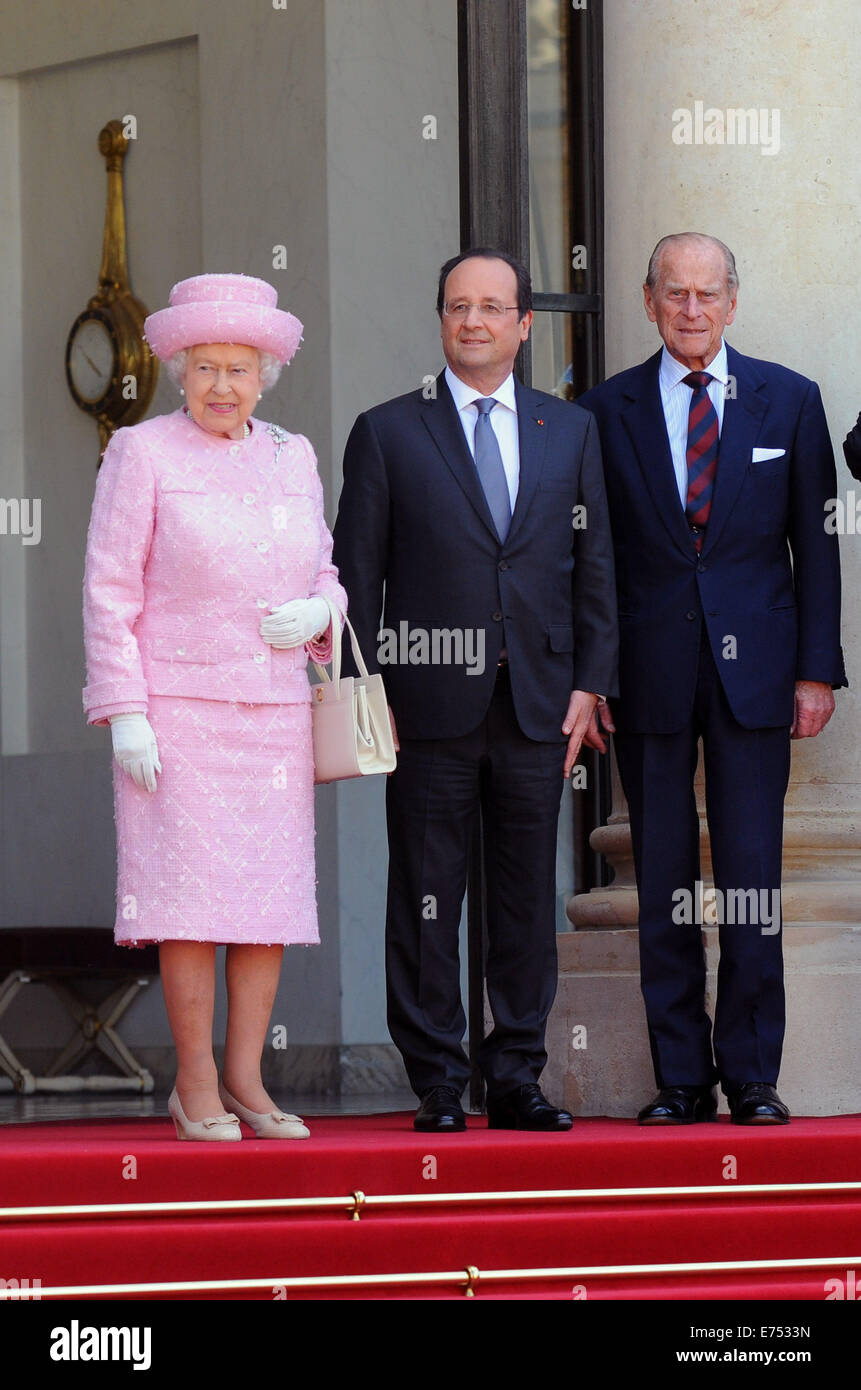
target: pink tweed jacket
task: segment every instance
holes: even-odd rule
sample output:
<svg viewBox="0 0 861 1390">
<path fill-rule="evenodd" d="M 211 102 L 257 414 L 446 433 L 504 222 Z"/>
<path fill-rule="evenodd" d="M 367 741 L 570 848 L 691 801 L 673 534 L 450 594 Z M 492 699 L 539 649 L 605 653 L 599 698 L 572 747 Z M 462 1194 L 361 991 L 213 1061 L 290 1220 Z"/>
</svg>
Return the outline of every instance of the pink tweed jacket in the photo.
<svg viewBox="0 0 861 1390">
<path fill-rule="evenodd" d="M 98 477 L 88 535 L 83 592 L 83 609 L 87 683 L 82 694 L 88 724 L 105 724 L 112 713 L 148 710 L 148 694 L 185 696 L 250 703 L 292 703 L 310 700 L 307 658 L 323 663 L 331 656 L 331 628 L 318 642 L 286 651 L 273 648 L 259 635 L 259 620 L 273 607 L 295 598 L 324 595 L 346 613 L 347 600 L 331 561 L 332 539 L 324 520 L 322 491 L 314 452 L 306 438 L 251 418 L 251 435 L 239 442 L 204 432 L 182 409 L 116 432 L 106 450 Z"/>
</svg>

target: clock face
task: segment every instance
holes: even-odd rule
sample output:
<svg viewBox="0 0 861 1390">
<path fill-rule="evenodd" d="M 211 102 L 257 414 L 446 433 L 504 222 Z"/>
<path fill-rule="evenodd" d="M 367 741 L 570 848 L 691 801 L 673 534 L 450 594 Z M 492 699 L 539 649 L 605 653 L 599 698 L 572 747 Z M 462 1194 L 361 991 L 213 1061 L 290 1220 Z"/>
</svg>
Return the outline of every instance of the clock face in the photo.
<svg viewBox="0 0 861 1390">
<path fill-rule="evenodd" d="M 67 350 L 67 372 L 70 386 L 79 403 L 85 406 L 98 404 L 108 395 L 115 372 L 117 355 L 114 338 L 108 326 L 100 316 L 83 314 L 79 317 L 70 334 Z"/>
</svg>

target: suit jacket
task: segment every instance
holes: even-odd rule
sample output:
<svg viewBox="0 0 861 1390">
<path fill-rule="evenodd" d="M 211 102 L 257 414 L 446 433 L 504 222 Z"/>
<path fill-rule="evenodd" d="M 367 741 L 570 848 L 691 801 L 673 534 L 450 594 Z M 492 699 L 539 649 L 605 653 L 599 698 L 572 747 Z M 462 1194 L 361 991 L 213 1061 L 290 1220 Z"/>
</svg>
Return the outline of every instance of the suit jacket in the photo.
<svg viewBox="0 0 861 1390">
<path fill-rule="evenodd" d="M 579 403 L 596 417 L 601 440 L 615 551 L 620 624 L 620 700 L 615 711 L 617 727 L 631 732 L 666 734 L 682 729 L 692 712 L 697 676 L 701 615 L 733 715 L 743 727 L 778 727 L 793 722 L 795 680 L 808 679 L 842 687 L 846 682 L 840 639 L 840 576 L 837 537 L 825 533 L 825 503 L 836 491 L 834 457 L 817 384 L 777 364 L 746 357 L 727 346 L 727 363 L 736 391 L 725 400 L 714 497 L 701 554 L 696 554 L 677 487 L 659 390 L 660 353 L 584 394 Z"/>
<path fill-rule="evenodd" d="M 331 631 L 318 642 L 286 651 L 273 648 L 259 635 L 259 622 L 271 606 L 316 594 L 327 596 L 344 612 L 347 600 L 331 562 L 331 538 L 324 521 L 322 491 L 313 450 L 306 439 L 252 418 L 250 437 L 238 442 L 207 433 L 180 410 L 114 433 L 99 470 L 88 536 L 83 598 L 87 683 L 82 696 L 89 724 L 105 724 L 112 713 L 147 710 L 148 693 L 268 704 L 309 701 L 308 658 L 327 661 L 331 653 Z"/>
<path fill-rule="evenodd" d="M 419 390 L 376 407 L 358 417 L 346 446 L 343 489 L 334 534 L 334 558 L 350 598 L 350 614 L 370 669 L 381 670 L 400 735 L 422 739 L 459 737 L 477 727 L 490 704 L 500 650 L 507 647 L 514 704 L 521 729 L 530 739 L 562 740 L 561 726 L 573 688 L 608 694 L 616 691 L 617 631 L 612 553 L 597 431 L 589 416 L 572 404 L 515 383 L 520 457 L 519 489 L 508 536 L 500 543 L 451 394 L 441 373 L 433 400 Z M 459 633 L 476 654 L 483 643 L 482 663 L 445 659 L 446 645 L 432 646 L 433 632 Z M 379 663 L 377 639 L 381 614 L 383 630 L 398 637 L 396 659 Z M 427 633 L 426 661 L 409 633 Z M 586 507 L 586 529 L 575 527 L 574 507 Z M 449 640 L 449 656 L 458 652 Z"/>
</svg>

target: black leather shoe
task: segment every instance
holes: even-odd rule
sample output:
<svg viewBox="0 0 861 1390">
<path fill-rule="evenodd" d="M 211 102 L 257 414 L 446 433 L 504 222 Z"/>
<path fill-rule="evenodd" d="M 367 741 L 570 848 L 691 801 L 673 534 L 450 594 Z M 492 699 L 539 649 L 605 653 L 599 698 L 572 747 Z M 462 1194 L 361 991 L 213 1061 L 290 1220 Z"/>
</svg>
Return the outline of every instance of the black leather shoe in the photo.
<svg viewBox="0 0 861 1390">
<path fill-rule="evenodd" d="M 496 1097 L 487 1096 L 488 1129 L 509 1129 L 535 1131 L 569 1131 L 573 1124 L 573 1117 L 568 1111 L 551 1106 L 536 1083 L 527 1083 Z"/>
<path fill-rule="evenodd" d="M 419 1131 L 428 1132 L 453 1132 L 466 1130 L 465 1119 L 458 1092 L 451 1086 L 440 1085 L 431 1088 L 423 1094 L 420 1105 L 414 1118 L 414 1128 Z"/>
<path fill-rule="evenodd" d="M 769 1084 L 753 1082 L 727 1089 L 727 1098 L 732 1122 L 739 1124 L 754 1125 L 765 1125 L 786 1124 L 790 1123 L 790 1113 L 787 1107 L 780 1099 L 775 1087 Z"/>
<path fill-rule="evenodd" d="M 715 1121 L 717 1114 L 717 1104 L 714 1088 L 707 1086 L 668 1086 L 661 1089 L 655 1099 L 638 1113 L 638 1123 L 642 1125 L 684 1125 L 702 1121 Z"/>
</svg>

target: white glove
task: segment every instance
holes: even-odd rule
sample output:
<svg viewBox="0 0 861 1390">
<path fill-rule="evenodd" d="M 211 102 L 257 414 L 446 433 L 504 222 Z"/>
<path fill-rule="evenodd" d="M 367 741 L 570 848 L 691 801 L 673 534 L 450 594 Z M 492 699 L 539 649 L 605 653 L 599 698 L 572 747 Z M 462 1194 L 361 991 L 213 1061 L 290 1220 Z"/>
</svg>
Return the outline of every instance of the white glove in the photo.
<svg viewBox="0 0 861 1390">
<path fill-rule="evenodd" d="M 327 630 L 331 618 L 329 606 L 325 599 L 318 596 L 305 599 L 295 599 L 275 608 L 260 621 L 260 635 L 272 646 L 279 649 L 299 647 Z"/>
<path fill-rule="evenodd" d="M 162 771 L 154 732 L 145 714 L 137 711 L 109 716 L 114 756 L 119 766 L 132 777 L 137 785 L 151 792 L 157 789 L 155 773 Z"/>
</svg>

